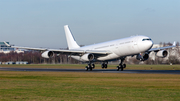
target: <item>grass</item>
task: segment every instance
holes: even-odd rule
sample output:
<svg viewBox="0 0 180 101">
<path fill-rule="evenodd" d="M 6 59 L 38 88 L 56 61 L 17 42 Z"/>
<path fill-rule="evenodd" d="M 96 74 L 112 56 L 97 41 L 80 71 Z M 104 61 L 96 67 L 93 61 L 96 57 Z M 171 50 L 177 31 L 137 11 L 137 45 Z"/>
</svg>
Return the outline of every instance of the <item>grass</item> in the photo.
<svg viewBox="0 0 180 101">
<path fill-rule="evenodd" d="M 76 69 L 74 68 L 80 69 L 84 69 L 87 64 L 29 64 L 27 65 L 0 65 L 0 67 L 11 67 L 26 68 L 65 68 L 70 69 L 68 68 Z M 126 65 L 128 66 L 124 69 L 131 70 L 180 70 L 180 65 Z M 118 65 L 108 65 L 108 69 L 116 69 L 116 66 Z M 101 65 L 100 64 L 96 64 L 95 70 L 96 69 L 101 69 Z"/>
<path fill-rule="evenodd" d="M 143 100 L 152 101 L 180 101 L 180 75 L 158 74 L 133 74 L 111 73 L 93 73 L 59 72 L 30 72 L 8 71 L 0 71 L 0 100 L 5 101 L 13 100 L 32 101 L 60 101 L 58 100 L 65 101 L 73 100 L 78 101 L 104 100 L 104 101 L 108 100 L 112 101 L 116 100 L 137 101 L 145 101 Z"/>
</svg>

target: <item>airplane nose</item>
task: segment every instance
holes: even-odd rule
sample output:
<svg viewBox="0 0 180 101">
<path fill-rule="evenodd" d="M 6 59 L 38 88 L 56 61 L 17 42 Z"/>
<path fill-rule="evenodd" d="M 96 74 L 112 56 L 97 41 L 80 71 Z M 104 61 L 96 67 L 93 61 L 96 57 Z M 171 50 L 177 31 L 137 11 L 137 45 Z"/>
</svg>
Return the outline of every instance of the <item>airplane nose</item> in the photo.
<svg viewBox="0 0 180 101">
<path fill-rule="evenodd" d="M 148 49 L 152 48 L 153 44 L 153 41 L 152 40 L 148 42 L 150 43 L 148 44 L 150 48 Z"/>
<path fill-rule="evenodd" d="M 153 45 L 153 41 L 152 40 L 150 41 L 142 41 L 138 43 L 139 50 L 143 52 L 143 51 L 147 51 L 147 50 L 151 49 L 151 48 Z"/>
<path fill-rule="evenodd" d="M 144 42 L 144 45 L 146 49 L 150 49 L 153 45 L 153 42 L 152 41 L 151 41 Z"/>
</svg>

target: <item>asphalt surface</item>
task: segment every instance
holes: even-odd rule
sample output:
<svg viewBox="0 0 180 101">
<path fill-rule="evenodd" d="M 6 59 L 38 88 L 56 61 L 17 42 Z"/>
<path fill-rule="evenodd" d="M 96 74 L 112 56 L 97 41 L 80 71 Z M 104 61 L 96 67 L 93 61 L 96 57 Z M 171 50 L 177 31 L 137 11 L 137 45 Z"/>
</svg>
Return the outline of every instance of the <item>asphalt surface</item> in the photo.
<svg viewBox="0 0 180 101">
<path fill-rule="evenodd" d="M 85 71 L 85 69 L 54 69 L 38 68 L 18 68 L 4 67 L 0 67 L 0 71 L 29 71 L 44 72 L 42 71 L 51 72 L 85 72 L 100 73 L 131 73 L 146 74 L 180 74 L 180 70 L 126 70 L 126 69 L 123 71 L 118 71 L 115 69 L 94 69 L 91 71 Z"/>
</svg>

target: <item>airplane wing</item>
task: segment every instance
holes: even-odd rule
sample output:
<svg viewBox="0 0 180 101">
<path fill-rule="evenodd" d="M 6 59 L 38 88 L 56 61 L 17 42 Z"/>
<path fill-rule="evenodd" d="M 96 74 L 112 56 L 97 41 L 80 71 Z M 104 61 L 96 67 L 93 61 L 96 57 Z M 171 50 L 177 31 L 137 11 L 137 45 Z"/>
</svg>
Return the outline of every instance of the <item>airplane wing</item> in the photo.
<svg viewBox="0 0 180 101">
<path fill-rule="evenodd" d="M 9 47 L 23 49 L 31 50 L 44 51 L 51 51 L 58 54 L 60 53 L 72 55 L 77 55 L 82 54 L 91 53 L 99 55 L 106 55 L 111 54 L 111 52 L 104 50 L 79 50 L 73 49 L 69 50 L 55 49 L 40 48 L 35 48 L 27 47 L 13 46 L 10 45 L 4 41 L 5 45 L 7 45 Z"/>
<path fill-rule="evenodd" d="M 56 53 L 61 53 L 74 55 L 75 54 L 82 54 L 91 53 L 95 54 L 104 55 L 110 54 L 112 53 L 107 51 L 101 50 L 73 50 L 75 49 L 71 50 L 66 50 L 52 49 L 48 49 L 48 51 L 52 51 Z"/>
<path fill-rule="evenodd" d="M 161 50 L 171 48 L 176 47 L 176 42 L 174 42 L 172 46 L 161 47 L 157 48 L 152 48 L 149 50 L 148 51 L 148 52 L 155 51 L 155 52 Z"/>
</svg>

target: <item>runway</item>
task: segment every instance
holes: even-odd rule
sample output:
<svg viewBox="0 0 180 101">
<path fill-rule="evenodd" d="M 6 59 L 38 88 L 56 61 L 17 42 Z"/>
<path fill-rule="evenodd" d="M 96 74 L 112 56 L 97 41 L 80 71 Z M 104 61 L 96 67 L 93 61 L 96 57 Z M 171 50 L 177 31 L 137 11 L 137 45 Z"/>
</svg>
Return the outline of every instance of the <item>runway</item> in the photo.
<svg viewBox="0 0 180 101">
<path fill-rule="evenodd" d="M 130 70 L 118 71 L 115 69 L 94 69 L 91 71 L 85 71 L 85 69 L 54 69 L 38 68 L 18 68 L 4 67 L 0 67 L 0 71 L 29 71 L 44 72 L 42 71 L 51 72 L 81 72 L 96 73 L 131 73 L 146 74 L 180 74 L 180 70 Z"/>
</svg>

